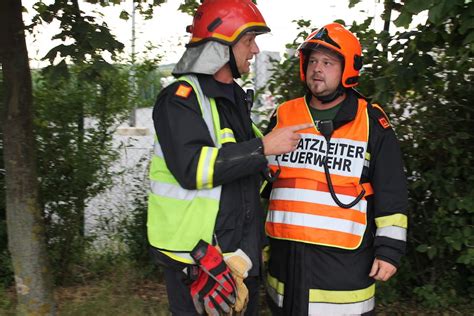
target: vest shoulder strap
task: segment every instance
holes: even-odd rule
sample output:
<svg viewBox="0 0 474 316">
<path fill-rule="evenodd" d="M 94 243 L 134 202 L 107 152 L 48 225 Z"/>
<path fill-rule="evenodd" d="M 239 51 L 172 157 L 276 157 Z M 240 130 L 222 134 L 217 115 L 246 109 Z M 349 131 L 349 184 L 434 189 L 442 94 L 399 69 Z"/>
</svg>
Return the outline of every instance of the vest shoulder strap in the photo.
<svg viewBox="0 0 474 316">
<path fill-rule="evenodd" d="M 388 116 L 380 105 L 376 103 L 368 103 L 368 112 L 370 117 L 372 118 L 384 129 L 390 128 L 391 126 Z"/>
<path fill-rule="evenodd" d="M 199 105 L 204 119 L 214 143 L 218 148 L 221 147 L 220 132 L 220 121 L 215 100 L 216 99 L 207 97 L 203 92 L 198 79 L 195 75 L 189 74 L 191 75 L 185 75 L 178 78 L 178 81 L 183 81 L 188 83 L 196 94 Z"/>
</svg>

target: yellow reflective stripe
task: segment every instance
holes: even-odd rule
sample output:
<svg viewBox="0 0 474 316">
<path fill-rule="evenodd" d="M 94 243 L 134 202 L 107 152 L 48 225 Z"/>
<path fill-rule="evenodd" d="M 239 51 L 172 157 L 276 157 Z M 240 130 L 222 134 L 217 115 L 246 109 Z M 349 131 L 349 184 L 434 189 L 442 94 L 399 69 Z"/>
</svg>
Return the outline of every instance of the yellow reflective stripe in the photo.
<svg viewBox="0 0 474 316">
<path fill-rule="evenodd" d="M 253 123 L 252 124 L 252 128 L 254 133 L 256 137 L 261 138 L 263 137 L 263 134 L 257 126 Z"/>
<path fill-rule="evenodd" d="M 222 139 L 221 140 L 221 144 L 230 143 L 236 143 L 236 142 L 235 138 L 224 138 Z"/>
<path fill-rule="evenodd" d="M 213 122 L 214 130 L 216 134 L 220 131 L 220 122 L 219 115 L 217 109 L 216 103 L 214 98 L 210 98 L 209 100 L 210 102 L 210 106 L 212 117 Z M 217 147 L 221 147 L 220 145 L 222 144 L 218 135 L 216 135 L 216 142 Z"/>
<path fill-rule="evenodd" d="M 267 274 L 267 279 L 268 285 L 274 289 L 278 294 L 283 295 L 284 295 L 284 284 L 274 277 L 273 277 L 269 274 Z"/>
<path fill-rule="evenodd" d="M 407 228 L 407 216 L 403 214 L 398 213 L 392 215 L 375 218 L 376 227 L 381 228 L 379 227 L 396 226 L 406 228 Z"/>
<path fill-rule="evenodd" d="M 214 147 L 209 147 L 205 146 L 202 147 L 198 163 L 196 179 L 196 185 L 197 189 L 209 189 L 213 187 L 213 178 L 215 161 L 218 153 L 218 149 Z"/>
<path fill-rule="evenodd" d="M 358 290 L 344 291 L 337 291 L 314 289 L 310 289 L 309 294 L 309 302 L 334 303 L 352 303 L 365 301 L 371 298 L 375 295 L 375 284 L 373 284 L 367 288 Z"/>
<path fill-rule="evenodd" d="M 195 262 L 193 258 L 191 257 L 190 253 L 186 252 L 173 252 L 161 250 L 158 250 L 162 253 L 174 260 L 177 261 L 189 264 L 195 264 Z M 233 254 L 233 252 L 229 252 L 231 253 L 223 253 L 223 256 L 227 256 L 231 254 Z"/>
<path fill-rule="evenodd" d="M 225 139 L 221 139 L 221 144 L 230 143 L 236 143 L 236 140 L 233 138 L 223 138 Z"/>
<path fill-rule="evenodd" d="M 223 40 L 227 42 L 233 42 L 237 37 L 237 36 L 241 34 L 243 30 L 247 29 L 247 28 L 255 26 L 259 26 L 266 27 L 266 24 L 262 22 L 251 22 L 244 24 L 241 26 L 230 36 L 218 33 L 214 33 L 213 32 L 212 37 L 217 38 Z M 192 37 L 191 42 L 196 42 L 202 40 L 203 38 L 196 37 Z"/>
<path fill-rule="evenodd" d="M 284 284 L 273 277 L 268 273 L 267 274 L 267 293 L 277 306 L 282 307 L 283 307 L 284 291 Z"/>
<path fill-rule="evenodd" d="M 365 155 L 365 159 L 370 161 L 371 158 L 371 154 L 368 152 L 366 152 Z"/>
<path fill-rule="evenodd" d="M 264 190 L 268 184 L 268 181 L 266 180 L 264 180 L 260 188 L 260 189 L 259 193 L 261 194 Z"/>
<path fill-rule="evenodd" d="M 174 260 L 177 261 L 189 264 L 193 264 L 195 263 L 189 253 L 181 253 L 175 252 L 177 253 L 166 251 L 160 250 L 160 252 L 161 252 L 169 257 Z"/>
<path fill-rule="evenodd" d="M 236 140 L 233 131 L 229 128 L 225 128 L 221 130 L 220 131 L 220 140 L 221 144 L 227 143 L 231 142 L 236 143 Z"/>
<path fill-rule="evenodd" d="M 212 148 L 211 159 L 209 163 L 208 177 L 209 181 L 208 184 L 208 188 L 212 188 L 213 187 L 213 183 L 214 167 L 218 152 L 218 149 L 216 148 Z"/>
<path fill-rule="evenodd" d="M 221 135 L 228 133 L 234 135 L 233 130 L 229 128 L 224 128 L 220 130 Z"/>
</svg>

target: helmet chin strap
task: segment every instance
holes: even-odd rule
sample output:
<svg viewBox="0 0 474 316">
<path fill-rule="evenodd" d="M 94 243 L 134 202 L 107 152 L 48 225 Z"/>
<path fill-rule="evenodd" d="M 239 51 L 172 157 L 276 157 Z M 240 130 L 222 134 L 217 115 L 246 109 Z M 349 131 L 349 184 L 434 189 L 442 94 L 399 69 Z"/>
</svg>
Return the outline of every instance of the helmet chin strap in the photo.
<svg viewBox="0 0 474 316">
<path fill-rule="evenodd" d="M 228 46 L 229 48 L 229 63 L 231 70 L 233 78 L 237 79 L 241 77 L 241 75 L 238 70 L 235 58 L 233 51 L 232 46 Z"/>
<path fill-rule="evenodd" d="M 335 91 L 327 95 L 321 96 L 315 96 L 314 94 L 312 95 L 324 104 L 329 103 L 333 101 L 340 96 L 344 94 L 344 87 L 341 85 L 343 84 L 339 84 Z"/>
</svg>

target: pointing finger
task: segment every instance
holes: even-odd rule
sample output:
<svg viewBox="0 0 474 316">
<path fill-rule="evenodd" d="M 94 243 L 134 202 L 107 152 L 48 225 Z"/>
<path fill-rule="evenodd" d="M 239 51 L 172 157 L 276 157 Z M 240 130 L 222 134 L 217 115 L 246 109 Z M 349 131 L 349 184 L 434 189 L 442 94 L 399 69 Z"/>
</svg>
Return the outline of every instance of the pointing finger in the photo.
<svg viewBox="0 0 474 316">
<path fill-rule="evenodd" d="M 302 124 L 294 125 L 290 126 L 289 129 L 290 131 L 295 132 L 309 128 L 313 127 L 313 124 L 311 123 L 304 123 L 306 124 Z"/>
<path fill-rule="evenodd" d="M 301 137 L 299 134 L 295 133 L 291 135 L 291 139 L 297 141 L 298 141 L 302 138 Z"/>
</svg>

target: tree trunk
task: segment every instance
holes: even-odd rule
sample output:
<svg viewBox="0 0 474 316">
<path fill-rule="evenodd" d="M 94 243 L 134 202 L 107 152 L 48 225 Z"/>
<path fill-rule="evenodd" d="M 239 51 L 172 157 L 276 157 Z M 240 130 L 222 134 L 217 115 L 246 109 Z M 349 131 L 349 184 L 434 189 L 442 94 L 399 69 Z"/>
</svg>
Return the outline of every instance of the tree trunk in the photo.
<svg viewBox="0 0 474 316">
<path fill-rule="evenodd" d="M 382 16 L 384 21 L 384 26 L 383 31 L 386 32 L 387 36 L 390 37 L 389 35 L 390 30 L 391 16 L 394 3 L 393 0 L 385 0 L 384 3 L 384 11 Z M 388 46 L 390 39 L 386 39 L 382 44 L 384 56 L 388 59 Z"/>
<path fill-rule="evenodd" d="M 5 106 L 2 117 L 2 121 L 4 153 L 6 193 L 7 227 L 10 252 L 14 271 L 18 303 L 18 315 L 54 315 L 55 309 L 51 272 L 47 256 L 42 214 L 38 200 L 38 183 L 36 170 L 35 147 L 33 131 L 32 85 L 25 38 L 24 24 L 22 20 L 22 5 L 20 0 L 0 0 L 0 59 L 2 66 L 5 96 Z"/>
</svg>

